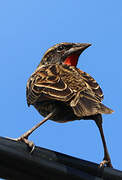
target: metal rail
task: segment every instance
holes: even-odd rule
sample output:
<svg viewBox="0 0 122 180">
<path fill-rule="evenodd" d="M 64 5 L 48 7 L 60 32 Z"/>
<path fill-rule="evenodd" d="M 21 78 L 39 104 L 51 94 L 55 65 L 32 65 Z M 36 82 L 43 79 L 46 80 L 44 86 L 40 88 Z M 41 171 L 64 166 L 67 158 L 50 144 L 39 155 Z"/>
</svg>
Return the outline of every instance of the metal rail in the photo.
<svg viewBox="0 0 122 180">
<path fill-rule="evenodd" d="M 60 180 L 64 179 L 77 180 L 122 180 L 122 172 L 118 170 L 106 167 L 104 168 L 99 168 L 97 164 L 87 161 L 76 158 L 60 153 L 39 147 L 35 147 L 35 149 L 32 154 L 30 153 L 28 148 L 25 143 L 21 142 L 17 142 L 6 138 L 0 137 L 0 177 L 6 179 L 18 180 L 21 179 L 39 180 L 37 179 L 46 180 Z"/>
</svg>

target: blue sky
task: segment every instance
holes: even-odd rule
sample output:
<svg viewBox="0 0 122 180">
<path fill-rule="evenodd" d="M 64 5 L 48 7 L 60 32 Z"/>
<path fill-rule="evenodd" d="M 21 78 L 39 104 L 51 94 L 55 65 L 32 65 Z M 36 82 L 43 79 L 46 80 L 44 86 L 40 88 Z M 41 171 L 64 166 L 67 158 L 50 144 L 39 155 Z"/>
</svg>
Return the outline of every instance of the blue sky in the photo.
<svg viewBox="0 0 122 180">
<path fill-rule="evenodd" d="M 20 1 L 12 0 L 0 1 L 0 84 L 0 110 L 1 114 L 0 129 L 0 136 L 6 136 L 15 138 L 19 136 L 41 120 L 43 119 L 32 106 L 28 109 L 26 102 L 26 96 L 25 92 L 27 79 L 36 68 L 46 50 L 53 45 L 60 42 L 83 42 L 92 43 L 92 46 L 82 53 L 79 59 L 78 67 L 93 76 L 98 82 L 102 88 L 105 96 L 103 103 L 113 109 L 115 112 L 110 115 L 103 115 L 104 121 L 103 125 L 106 139 L 113 165 L 116 168 L 122 170 L 122 113 L 122 85 L 121 81 L 122 75 L 122 9 L 122 0 L 113 1 L 115 0 L 104 0 L 100 1 L 96 0 L 81 0 L 59 1 L 55 0 L 49 1 L 32 0 Z M 103 157 L 103 148 L 98 129 L 93 121 L 78 121 L 61 124 L 50 121 L 48 121 L 30 136 L 30 140 L 34 141 L 36 145 L 74 156 L 83 159 L 99 163 Z"/>
</svg>

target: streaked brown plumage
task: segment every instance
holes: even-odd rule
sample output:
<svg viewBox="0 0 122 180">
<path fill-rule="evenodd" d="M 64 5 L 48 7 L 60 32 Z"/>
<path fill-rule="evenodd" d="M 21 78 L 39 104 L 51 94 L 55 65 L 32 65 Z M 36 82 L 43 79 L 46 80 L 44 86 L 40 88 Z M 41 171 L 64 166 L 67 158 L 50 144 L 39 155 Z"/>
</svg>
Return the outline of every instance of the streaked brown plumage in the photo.
<svg viewBox="0 0 122 180">
<path fill-rule="evenodd" d="M 43 57 L 39 65 L 34 73 L 32 74 L 27 83 L 27 102 L 29 106 L 32 105 L 36 108 L 41 115 L 45 117 L 49 115 L 50 113 L 54 112 L 50 117 L 51 120 L 58 122 L 66 122 L 75 120 L 86 119 L 91 119 L 95 121 L 100 131 L 103 143 L 104 149 L 104 161 L 99 165 L 102 166 L 105 164 L 110 167 L 112 167 L 110 158 L 107 149 L 102 128 L 102 114 L 109 114 L 113 112 L 112 110 L 101 103 L 103 99 L 103 94 L 101 89 L 97 82 L 88 74 L 82 71 L 76 67 L 78 59 L 80 55 L 86 48 L 90 46 L 90 44 L 80 43 L 61 43 L 54 46 L 47 51 Z M 30 133 L 25 135 L 23 139 L 25 139 L 28 137 Z"/>
<path fill-rule="evenodd" d="M 103 97 L 102 91 L 96 81 L 89 75 L 80 70 L 73 66 L 71 66 L 64 64 L 54 64 L 52 65 L 40 66 L 36 72 L 32 74 L 32 75 L 27 85 L 27 99 L 28 105 L 34 105 L 34 107 L 38 110 L 41 115 L 46 116 L 55 108 L 59 110 L 58 111 L 54 117 L 53 116 L 52 120 L 60 122 L 78 119 L 86 119 L 86 116 L 89 116 L 97 114 L 107 113 L 107 114 L 112 112 L 113 111 L 101 104 L 101 99 L 102 101 Z M 66 114 L 68 110 L 70 110 L 70 114 Z M 60 113 L 63 111 L 65 113 Z M 63 109 L 61 108 L 63 105 Z"/>
</svg>

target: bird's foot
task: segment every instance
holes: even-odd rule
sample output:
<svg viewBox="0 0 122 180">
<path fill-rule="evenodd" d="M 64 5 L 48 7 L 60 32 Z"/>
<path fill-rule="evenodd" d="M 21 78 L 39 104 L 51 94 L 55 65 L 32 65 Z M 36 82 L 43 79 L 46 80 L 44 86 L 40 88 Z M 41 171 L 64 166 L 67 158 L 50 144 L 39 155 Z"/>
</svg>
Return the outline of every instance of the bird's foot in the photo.
<svg viewBox="0 0 122 180">
<path fill-rule="evenodd" d="M 24 133 L 23 135 L 17 138 L 8 138 L 15 141 L 21 141 L 25 143 L 29 148 L 30 150 L 31 148 L 30 153 L 32 153 L 33 152 L 35 148 L 35 143 L 34 145 L 33 141 L 28 140 L 28 138 L 24 136 Z"/>
<path fill-rule="evenodd" d="M 101 168 L 107 166 L 107 167 L 111 167 L 112 169 L 112 165 L 110 160 L 108 160 L 102 159 L 104 160 L 100 163 L 99 167 Z"/>
<path fill-rule="evenodd" d="M 21 136 L 15 140 L 18 141 L 22 141 L 31 149 L 30 153 L 32 153 L 33 152 L 35 148 L 35 143 L 34 145 L 33 141 L 28 140 L 26 137 L 25 138 L 23 134 L 22 136 Z"/>
</svg>

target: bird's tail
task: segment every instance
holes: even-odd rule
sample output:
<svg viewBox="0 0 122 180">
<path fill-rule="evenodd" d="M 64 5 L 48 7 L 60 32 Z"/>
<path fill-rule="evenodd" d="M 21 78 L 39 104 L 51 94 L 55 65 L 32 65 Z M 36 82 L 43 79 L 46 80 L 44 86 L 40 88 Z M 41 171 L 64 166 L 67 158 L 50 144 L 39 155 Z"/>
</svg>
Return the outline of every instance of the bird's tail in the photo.
<svg viewBox="0 0 122 180">
<path fill-rule="evenodd" d="M 113 110 L 107 107 L 100 102 L 93 98 L 93 99 L 88 97 L 82 96 L 78 97 L 80 98 L 76 98 L 72 101 L 71 101 L 70 105 L 73 109 L 74 112 L 76 116 L 80 117 L 89 116 L 97 114 L 110 114 L 114 111 Z"/>
<path fill-rule="evenodd" d="M 113 111 L 113 110 L 104 105 L 105 104 L 100 103 L 99 105 L 100 105 L 99 113 L 102 114 L 110 114 L 115 111 Z"/>
</svg>

